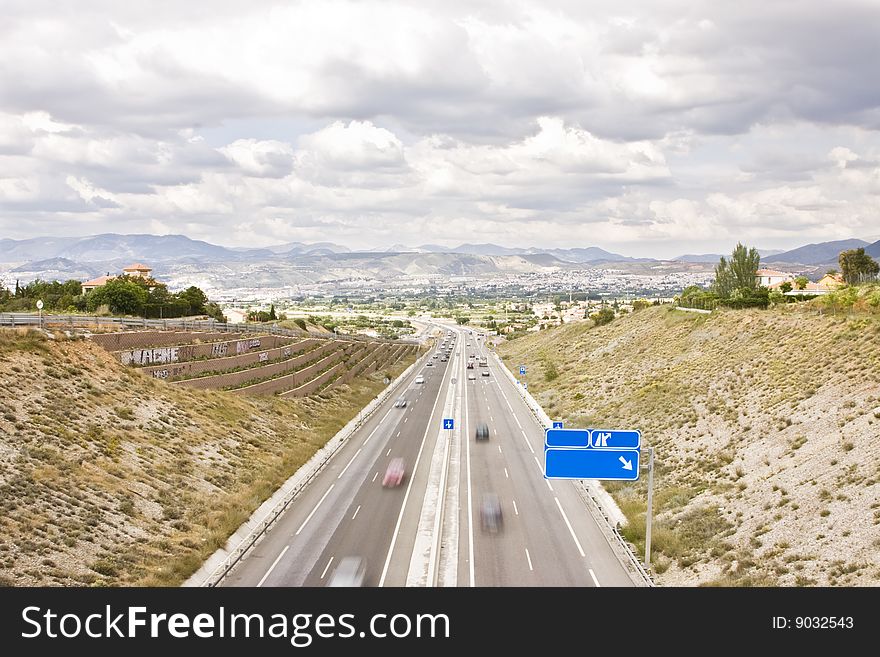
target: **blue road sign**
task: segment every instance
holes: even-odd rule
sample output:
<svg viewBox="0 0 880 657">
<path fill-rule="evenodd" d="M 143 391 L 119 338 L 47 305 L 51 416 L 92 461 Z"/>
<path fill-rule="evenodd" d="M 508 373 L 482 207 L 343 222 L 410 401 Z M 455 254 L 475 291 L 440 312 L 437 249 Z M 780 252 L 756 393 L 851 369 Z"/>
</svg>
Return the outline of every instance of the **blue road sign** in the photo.
<svg viewBox="0 0 880 657">
<path fill-rule="evenodd" d="M 590 449 L 546 448 L 545 453 L 545 477 L 549 479 L 592 479 L 634 481 L 639 478 L 639 462 L 640 452 L 635 450 L 617 449 Z"/>
<path fill-rule="evenodd" d="M 450 430 L 454 429 L 454 420 L 451 418 L 444 418 L 443 421 L 443 429 L 450 429 Z"/>
<path fill-rule="evenodd" d="M 635 449 L 640 449 L 640 431 L 636 430 L 607 430 L 595 429 L 591 431 L 592 437 L 591 447 L 596 448 Z"/>
<path fill-rule="evenodd" d="M 564 425 L 562 421 L 553 421 L 552 424 L 552 428 L 555 429 L 563 429 Z"/>
<path fill-rule="evenodd" d="M 519 371 L 520 375 L 525 375 L 526 373 L 526 369 L 524 366 L 520 366 Z"/>
<path fill-rule="evenodd" d="M 554 428 L 545 431 L 545 447 L 574 448 L 590 448 L 590 431 L 587 429 L 570 429 L 556 428 L 554 423 Z"/>
</svg>

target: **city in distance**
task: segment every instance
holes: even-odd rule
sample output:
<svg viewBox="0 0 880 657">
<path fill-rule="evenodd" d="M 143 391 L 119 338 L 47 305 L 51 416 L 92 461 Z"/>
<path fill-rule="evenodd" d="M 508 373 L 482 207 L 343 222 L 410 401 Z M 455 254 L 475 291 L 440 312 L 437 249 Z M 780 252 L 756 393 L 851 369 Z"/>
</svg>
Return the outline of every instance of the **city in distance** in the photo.
<svg viewBox="0 0 880 657">
<path fill-rule="evenodd" d="M 19 6 L 0 50 L 21 75 L 4 83 L 0 170 L 0 585 L 15 587 L 698 587 L 859 587 L 880 585 L 880 447 L 880 238 L 875 221 L 880 170 L 876 99 L 846 81 L 873 78 L 879 9 L 848 1 L 806 12 L 745 2 L 734 16 L 719 7 L 624 8 L 534 2 L 414 7 L 343 2 L 216 7 L 203 2 L 141 10 L 85 3 L 82 15 L 40 5 Z"/>
</svg>

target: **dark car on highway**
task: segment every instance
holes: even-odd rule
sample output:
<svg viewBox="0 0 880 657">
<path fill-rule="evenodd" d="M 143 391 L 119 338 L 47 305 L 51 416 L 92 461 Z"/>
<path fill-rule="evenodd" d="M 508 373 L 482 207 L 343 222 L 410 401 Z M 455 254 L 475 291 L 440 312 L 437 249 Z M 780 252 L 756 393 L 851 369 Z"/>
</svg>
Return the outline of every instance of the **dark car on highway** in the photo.
<svg viewBox="0 0 880 657">
<path fill-rule="evenodd" d="M 477 425 L 475 432 L 475 440 L 489 440 L 489 429 L 487 424 L 482 423 Z"/>
</svg>

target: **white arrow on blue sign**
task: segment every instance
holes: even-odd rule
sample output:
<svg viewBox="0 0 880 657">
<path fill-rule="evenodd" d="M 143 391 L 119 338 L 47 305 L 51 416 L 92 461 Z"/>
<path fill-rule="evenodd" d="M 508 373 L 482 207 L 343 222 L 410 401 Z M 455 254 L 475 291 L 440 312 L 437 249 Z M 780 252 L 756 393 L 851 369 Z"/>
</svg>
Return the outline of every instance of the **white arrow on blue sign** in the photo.
<svg viewBox="0 0 880 657">
<path fill-rule="evenodd" d="M 639 463 L 640 451 L 624 449 L 591 449 L 547 448 L 545 452 L 545 479 L 590 479 L 634 481 L 639 479 Z"/>
<path fill-rule="evenodd" d="M 451 430 L 454 429 L 454 419 L 450 418 L 444 418 L 443 421 L 443 429 L 447 429 Z"/>
<path fill-rule="evenodd" d="M 591 448 L 640 449 L 640 431 L 636 430 L 605 430 L 595 429 L 590 432 L 592 437 Z"/>
</svg>

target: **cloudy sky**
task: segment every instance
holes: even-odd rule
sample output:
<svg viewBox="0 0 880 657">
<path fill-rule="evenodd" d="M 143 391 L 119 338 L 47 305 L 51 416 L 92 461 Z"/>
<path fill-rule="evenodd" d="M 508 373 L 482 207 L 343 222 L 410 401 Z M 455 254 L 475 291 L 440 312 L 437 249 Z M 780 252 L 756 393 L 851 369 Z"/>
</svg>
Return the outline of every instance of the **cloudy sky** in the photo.
<svg viewBox="0 0 880 657">
<path fill-rule="evenodd" d="M 4 0 L 0 32 L 0 238 L 119 233 L 178 233 L 224 245 L 259 246 L 291 241 L 333 241 L 353 248 L 430 243 L 492 242 L 509 246 L 601 246 L 631 255 L 669 257 L 686 252 L 728 251 L 738 239 L 765 248 L 785 248 L 837 238 L 880 238 L 880 1 L 739 0 L 735 2 L 458 1 L 389 2 L 328 0 L 308 2 L 58 2 Z"/>
</svg>

